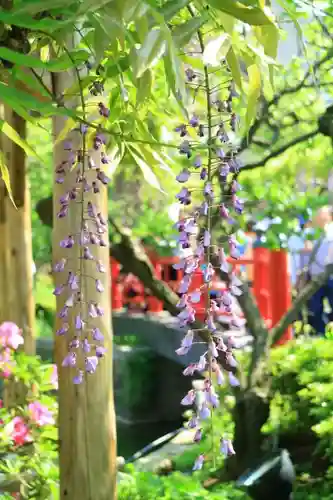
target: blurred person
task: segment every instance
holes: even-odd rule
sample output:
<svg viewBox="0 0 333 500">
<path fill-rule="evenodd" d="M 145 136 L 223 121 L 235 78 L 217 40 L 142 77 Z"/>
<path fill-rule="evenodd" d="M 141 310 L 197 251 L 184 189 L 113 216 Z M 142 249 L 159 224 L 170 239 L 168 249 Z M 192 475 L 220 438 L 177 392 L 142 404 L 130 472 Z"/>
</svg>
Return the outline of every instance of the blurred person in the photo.
<svg viewBox="0 0 333 500">
<path fill-rule="evenodd" d="M 314 226 L 323 230 L 323 235 L 317 243 L 309 242 L 308 249 L 316 252 L 310 258 L 308 262 L 309 268 L 309 275 L 310 279 L 324 272 L 328 259 L 329 254 L 332 252 L 333 242 L 333 215 L 332 208 L 327 205 L 318 210 L 314 219 Z M 327 323 L 333 320 L 333 275 L 331 275 L 325 284 L 318 290 L 313 295 L 308 302 L 308 321 L 311 326 L 318 335 L 324 335 Z M 326 298 L 328 301 L 331 311 L 327 318 L 324 314 L 324 302 Z"/>
<path fill-rule="evenodd" d="M 288 240 L 289 262 L 292 285 L 298 289 L 301 282 L 307 281 L 309 280 L 308 275 L 301 272 L 307 264 L 309 254 L 310 254 L 312 246 L 312 242 L 307 240 L 307 236 L 313 233 L 313 224 L 311 219 L 306 220 L 303 216 L 299 216 L 298 219 L 301 233 L 292 235 Z"/>
</svg>

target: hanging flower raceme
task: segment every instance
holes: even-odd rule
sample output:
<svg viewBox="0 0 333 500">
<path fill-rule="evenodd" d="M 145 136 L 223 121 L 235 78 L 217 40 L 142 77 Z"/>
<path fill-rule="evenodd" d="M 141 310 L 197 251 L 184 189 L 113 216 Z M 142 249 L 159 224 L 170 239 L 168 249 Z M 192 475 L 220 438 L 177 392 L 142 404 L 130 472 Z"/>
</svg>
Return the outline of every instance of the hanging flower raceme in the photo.
<svg viewBox="0 0 333 500">
<path fill-rule="evenodd" d="M 203 421 L 212 418 L 213 411 L 220 405 L 218 393 L 213 384 L 222 385 L 227 379 L 232 387 L 240 386 L 236 374 L 236 362 L 233 356 L 231 339 L 226 346 L 219 330 L 218 318 L 222 314 L 231 314 L 231 326 L 238 329 L 243 324 L 233 310 L 234 297 L 240 294 L 241 283 L 228 262 L 227 253 L 231 259 L 239 259 L 238 241 L 227 230 L 224 247 L 217 248 L 214 242 L 212 223 L 213 211 L 219 213 L 221 220 L 228 224 L 234 222 L 232 216 L 243 213 L 243 203 L 237 194 L 240 188 L 236 178 L 240 166 L 235 156 L 236 151 L 229 138 L 236 129 L 237 120 L 231 109 L 232 98 L 228 94 L 226 105 L 222 94 L 213 104 L 207 78 L 189 68 L 185 71 L 188 83 L 196 93 L 204 88 L 205 96 L 209 101 L 208 116 L 201 116 L 197 113 L 192 114 L 188 123 L 183 123 L 175 129 L 181 138 L 187 137 L 180 143 L 179 153 L 187 157 L 188 165 L 180 171 L 175 180 L 182 185 L 176 197 L 181 205 L 185 205 L 186 215 L 174 226 L 178 232 L 177 241 L 182 251 L 186 250 L 186 256 L 173 266 L 176 270 L 182 270 L 184 274 L 178 289 L 180 297 L 178 304 L 180 326 L 188 329 L 176 353 L 180 356 L 188 355 L 193 344 L 197 343 L 196 337 L 208 338 L 206 350 L 199 359 L 185 368 L 183 374 L 188 377 L 197 373 L 206 375 L 203 388 L 190 390 L 181 401 L 181 405 L 193 407 L 193 415 L 188 424 L 189 428 L 196 429 L 194 441 L 199 442 L 203 433 Z M 220 265 L 220 271 L 229 275 L 227 288 L 219 292 L 213 300 L 209 297 L 217 277 L 212 261 L 212 255 L 216 255 Z M 191 128 L 197 129 L 197 133 L 207 147 L 205 154 L 201 145 L 200 156 L 196 151 L 196 144 L 190 141 L 189 132 Z M 220 451 L 228 456 L 234 453 L 231 441 L 222 437 Z M 192 327 L 196 320 L 196 312 L 201 310 L 203 303 L 205 320 L 203 328 Z M 202 469 L 206 456 L 199 455 L 192 470 Z M 222 117 L 217 123 L 213 118 L 211 108 L 214 104 Z M 195 195 L 200 207 L 190 210 Z M 215 181 L 220 185 L 221 196 L 217 196 Z M 198 272 L 201 276 L 201 285 L 197 286 Z M 225 113 L 229 113 L 229 122 L 225 118 Z M 201 193 L 201 199 L 194 193 Z M 223 370 L 228 375 L 224 378 Z"/>
<path fill-rule="evenodd" d="M 94 133 L 88 145 L 87 128 L 84 124 L 73 131 L 73 136 L 80 137 L 80 146 L 75 148 L 74 141 L 64 141 L 63 148 L 68 157 L 56 169 L 57 182 L 63 183 L 67 175 L 72 182 L 65 182 L 70 186 L 59 200 L 59 210 L 57 215 L 60 219 L 69 217 L 72 209 L 77 211 L 77 204 L 81 207 L 76 234 L 68 234 L 60 243 L 60 247 L 64 250 L 64 255 L 54 266 L 53 270 L 66 276 L 64 282 L 55 288 L 54 294 L 62 300 L 63 305 L 58 314 L 62 322 L 56 333 L 59 336 L 65 336 L 68 344 L 68 352 L 62 363 L 63 367 L 72 368 L 75 373 L 72 381 L 77 385 L 83 381 L 84 373 L 91 374 L 96 370 L 100 359 L 105 355 L 105 349 L 103 343 L 104 337 L 96 322 L 104 313 L 102 306 L 96 298 L 96 292 L 93 299 L 88 294 L 93 288 L 101 297 L 104 292 L 104 287 L 102 282 L 101 275 L 106 272 L 104 265 L 95 254 L 98 247 L 108 247 L 107 228 L 107 216 L 98 204 L 98 195 L 101 191 L 110 181 L 102 167 L 108 163 L 105 150 L 106 138 L 100 133 Z M 103 103 L 98 103 L 99 115 L 107 118 L 110 112 Z M 70 256 L 74 252 L 74 257 Z"/>
</svg>

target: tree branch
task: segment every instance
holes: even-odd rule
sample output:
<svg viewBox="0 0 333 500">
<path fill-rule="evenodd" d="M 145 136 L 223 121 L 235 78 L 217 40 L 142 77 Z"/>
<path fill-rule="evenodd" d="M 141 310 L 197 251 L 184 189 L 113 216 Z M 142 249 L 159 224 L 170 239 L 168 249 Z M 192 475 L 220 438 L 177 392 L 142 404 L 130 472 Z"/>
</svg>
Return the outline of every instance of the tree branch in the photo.
<svg viewBox="0 0 333 500">
<path fill-rule="evenodd" d="M 271 345 L 278 341 L 281 336 L 286 329 L 297 317 L 297 315 L 300 311 L 305 302 L 310 299 L 313 294 L 326 282 L 331 274 L 333 274 L 333 264 L 329 264 L 326 268 L 324 272 L 317 276 L 313 278 L 309 284 L 305 286 L 298 296 L 295 300 L 292 306 L 285 314 L 280 320 L 277 325 L 270 330 L 269 335 L 269 344 Z"/>
<path fill-rule="evenodd" d="M 240 170 L 240 173 L 247 170 L 252 170 L 259 167 L 263 167 L 269 160 L 274 158 L 282 154 L 290 148 L 317 135 L 319 132 L 319 128 L 296 138 L 272 152 L 258 162 L 243 165 Z"/>
<path fill-rule="evenodd" d="M 241 152 L 249 148 L 252 143 L 252 139 L 260 127 L 267 119 L 269 113 L 269 109 L 273 106 L 276 106 L 283 97 L 293 94 L 299 91 L 303 88 L 310 88 L 311 84 L 306 83 L 309 78 L 314 75 L 319 68 L 333 57 L 333 47 L 331 47 L 322 58 L 315 63 L 305 74 L 302 80 L 295 85 L 290 87 L 286 87 L 279 92 L 269 101 L 264 101 L 262 111 L 260 117 L 256 119 L 250 128 L 247 135 L 242 139 L 240 147 L 239 152 Z M 314 82 L 311 87 L 316 86 Z"/>
<path fill-rule="evenodd" d="M 174 316 L 178 315 L 180 311 L 176 306 L 179 300 L 178 295 L 164 282 L 155 276 L 154 269 L 144 249 L 138 241 L 133 236 L 130 230 L 120 229 L 110 217 L 109 221 L 121 239 L 120 243 L 111 245 L 110 250 L 111 255 L 121 264 L 125 272 L 131 273 L 138 277 L 145 287 L 149 289 L 154 296 L 162 301 L 167 311 Z M 205 342 L 210 341 L 210 336 L 208 330 L 204 329 L 202 323 L 196 322 L 192 325 L 193 329 L 200 330 L 199 335 Z"/>
<path fill-rule="evenodd" d="M 268 334 L 268 330 L 262 317 L 259 310 L 254 297 L 251 291 L 246 283 L 242 282 L 242 284 L 239 288 L 242 290 L 242 294 L 236 298 L 243 312 L 246 322 L 248 330 L 250 331 L 254 338 L 255 343 L 259 340 L 262 335 L 266 336 Z M 217 268 L 217 272 L 220 278 L 224 282 L 229 283 L 230 279 L 229 275 L 219 269 L 220 266 L 218 258 L 215 254 L 212 257 L 212 263 L 215 268 Z"/>
</svg>

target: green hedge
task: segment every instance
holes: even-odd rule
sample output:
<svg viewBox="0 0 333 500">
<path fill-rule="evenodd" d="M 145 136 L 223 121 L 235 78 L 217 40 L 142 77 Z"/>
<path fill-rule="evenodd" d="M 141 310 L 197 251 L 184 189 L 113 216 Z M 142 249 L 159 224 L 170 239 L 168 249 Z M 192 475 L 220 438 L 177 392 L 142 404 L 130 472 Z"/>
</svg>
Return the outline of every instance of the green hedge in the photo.
<svg viewBox="0 0 333 500">
<path fill-rule="evenodd" d="M 272 389 L 274 396 L 271 405 L 270 418 L 262 430 L 267 436 L 278 434 L 281 445 L 289 448 L 295 464 L 297 475 L 297 486 L 293 500 L 333 500 L 333 341 L 329 339 L 299 339 L 286 346 L 272 349 L 269 364 L 269 370 L 272 375 Z M 244 500 L 249 497 L 231 485 L 221 485 L 210 493 L 202 487 L 203 480 L 215 473 L 210 464 L 206 464 L 202 471 L 190 474 L 193 462 L 199 453 L 209 453 L 211 446 L 211 439 L 208 431 L 200 444 L 196 445 L 174 460 L 176 468 L 180 470 L 166 477 L 159 477 L 150 473 L 136 473 L 132 467 L 127 471 L 131 473 L 131 482 L 120 484 L 119 500 L 152 500 L 156 498 L 163 500 L 205 499 L 218 500 Z M 230 413 L 235 401 L 225 388 L 222 395 L 224 403 L 215 416 L 214 425 L 217 436 L 226 433 L 232 436 L 233 426 Z M 218 457 L 216 467 L 223 467 L 223 457 Z"/>
</svg>

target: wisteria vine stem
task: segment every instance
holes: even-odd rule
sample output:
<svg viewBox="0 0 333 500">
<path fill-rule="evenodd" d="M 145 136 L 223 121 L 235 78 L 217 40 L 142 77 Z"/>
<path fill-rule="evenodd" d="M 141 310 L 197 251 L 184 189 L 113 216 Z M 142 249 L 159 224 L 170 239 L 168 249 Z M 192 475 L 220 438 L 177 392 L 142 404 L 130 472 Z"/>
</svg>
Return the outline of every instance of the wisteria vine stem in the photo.
<svg viewBox="0 0 333 500">
<path fill-rule="evenodd" d="M 208 67 L 204 63 L 204 75 L 206 99 L 207 119 L 208 130 L 207 131 L 208 136 L 207 139 L 208 152 L 207 173 L 207 180 L 209 184 L 212 180 L 212 121 L 211 98 L 211 93 L 209 75 Z M 214 449 L 214 421 L 213 410 L 211 413 L 211 428 L 212 450 L 213 465 L 215 469 L 216 463 Z M 211 203 L 208 204 L 207 219 L 207 229 L 210 234 L 211 231 L 211 220 L 212 212 Z M 207 313 L 210 309 L 210 280 L 206 285 L 206 307 Z M 203 55 L 205 48 L 203 36 L 200 30 L 198 30 L 197 35 L 200 47 L 201 54 Z M 210 266 L 211 248 L 209 244 L 206 254 L 206 265 Z M 212 355 L 210 355 L 208 360 L 209 364 L 209 378 L 212 382 Z M 192 18 L 196 16 L 190 4 L 188 10 Z"/>
</svg>

